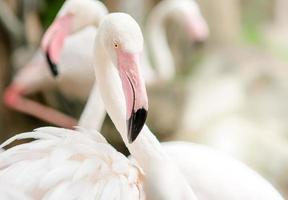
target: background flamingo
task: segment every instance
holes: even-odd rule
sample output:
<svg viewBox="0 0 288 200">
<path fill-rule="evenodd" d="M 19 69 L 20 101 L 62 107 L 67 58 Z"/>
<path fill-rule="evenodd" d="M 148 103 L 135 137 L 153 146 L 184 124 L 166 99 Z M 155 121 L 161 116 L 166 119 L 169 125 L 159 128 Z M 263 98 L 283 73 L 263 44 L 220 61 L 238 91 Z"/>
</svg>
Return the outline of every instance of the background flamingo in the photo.
<svg viewBox="0 0 288 200">
<path fill-rule="evenodd" d="M 76 34 L 71 35 L 64 43 L 64 37 L 62 42 L 57 40 L 57 44 L 61 44 L 61 46 L 57 46 L 63 50 L 58 52 L 57 68 L 63 75 L 56 80 L 53 80 L 50 73 L 47 69 L 48 64 L 44 55 L 37 53 L 33 59 L 32 64 L 25 67 L 16 75 L 13 82 L 6 91 L 4 99 L 6 104 L 10 107 L 17 110 L 34 116 L 51 123 L 64 127 L 72 127 L 78 124 L 76 120 L 53 109 L 33 101 L 25 97 L 38 91 L 45 90 L 57 87 L 62 93 L 75 99 L 85 100 L 90 93 L 94 80 L 92 62 L 93 56 L 91 54 L 97 26 L 101 18 L 108 13 L 105 5 L 98 1 L 88 0 L 83 1 L 77 0 L 72 0 L 65 3 L 56 18 L 55 27 L 60 30 L 52 30 L 56 33 L 55 37 L 61 38 L 65 31 L 70 31 L 73 33 L 73 26 L 67 27 L 68 26 L 79 23 L 79 18 L 80 20 L 87 14 L 83 13 L 81 7 L 92 13 L 88 16 L 93 16 L 93 22 L 91 27 L 86 27 Z M 71 24 L 70 23 L 63 27 L 62 32 L 57 25 L 63 23 L 63 19 L 62 14 L 66 12 L 66 10 L 69 10 L 70 14 L 77 16 L 75 21 L 71 20 Z M 75 79 L 75 75 L 79 75 L 79 78 Z M 53 65 L 48 66 L 53 67 Z"/>
<path fill-rule="evenodd" d="M 151 84 L 156 81 L 164 80 L 175 75 L 169 73 L 175 69 L 173 58 L 170 52 L 164 30 L 165 21 L 170 18 L 175 18 L 186 27 L 192 40 L 202 40 L 206 39 L 208 32 L 207 24 L 201 15 L 199 8 L 195 2 L 190 0 L 184 0 L 179 3 L 172 0 L 161 2 L 151 11 L 150 18 L 147 22 L 148 32 L 152 42 L 159 44 L 153 46 L 153 52 L 155 55 L 157 62 L 156 69 L 160 72 L 157 76 L 152 67 L 146 52 L 143 56 L 145 64 L 143 70 L 146 82 Z M 52 36 L 55 29 L 59 29 L 58 24 L 60 22 L 54 22 L 45 35 L 44 40 L 45 51 L 47 51 L 47 45 L 52 53 L 49 54 L 59 57 L 59 52 L 61 47 L 56 46 L 54 51 Z M 91 120 L 91 117 L 85 117 L 88 116 L 92 116 L 95 112 L 89 114 L 89 110 L 85 110 L 80 120 L 80 124 L 85 122 L 85 127 L 96 126 L 100 128 L 104 118 L 103 119 L 104 114 L 99 114 L 99 116 L 95 116 L 95 120 Z M 73 74 L 68 72 L 72 80 L 81 75 L 83 80 L 85 77 L 85 73 L 91 74 L 90 70 L 83 71 L 82 76 L 79 72 Z M 84 20 L 78 19 L 77 30 L 79 30 L 83 27 L 90 25 Z M 97 104 L 95 100 L 90 102 L 94 105 L 95 109 L 98 109 L 100 113 L 105 111 L 100 108 L 101 102 L 97 100 Z M 83 83 L 77 83 L 80 85 L 71 87 L 71 83 L 67 81 L 67 90 L 76 88 L 83 85 Z M 64 83 L 65 79 L 60 76 L 67 71 L 58 70 L 57 74 Z M 61 15 L 69 14 L 69 9 L 64 10 Z M 171 60 L 170 64 L 166 63 L 166 60 Z M 70 5 L 70 9 L 74 9 L 76 8 Z M 86 18 L 90 18 L 87 11 L 87 15 Z M 72 57 L 67 54 L 67 58 Z M 91 121 L 91 124 L 86 122 Z M 171 74 L 169 76 L 165 73 Z M 164 56 L 168 54 L 170 56 Z"/>
<path fill-rule="evenodd" d="M 160 139 L 164 140 L 181 137 L 180 135 L 164 135 L 172 133 L 180 127 L 179 123 L 186 104 L 189 100 L 194 104 L 190 112 L 194 118 L 184 121 L 189 125 L 193 125 L 194 129 L 186 131 L 185 139 L 201 141 L 205 140 L 216 146 L 220 146 L 247 162 L 249 166 L 253 166 L 284 194 L 287 190 L 287 177 L 286 173 L 287 159 L 287 125 L 286 121 L 287 117 L 287 96 L 285 92 L 287 85 L 286 70 L 287 62 L 287 45 L 284 38 L 285 32 L 286 0 L 260 1 L 221 0 L 214 2 L 207 0 L 198 1 L 205 18 L 209 24 L 211 34 L 204 48 L 199 49 L 195 52 L 191 51 L 191 47 L 180 24 L 172 23 L 173 19 L 165 21 L 165 27 L 169 44 L 172 51 L 178 72 L 173 82 L 148 89 L 150 109 L 148 123 L 153 131 L 161 134 Z M 57 12 L 64 0 L 29 0 L 25 1 L 3 0 L 0 5 L 6 4 L 5 10 L 0 6 L 0 33 L 0 95 L 2 96 L 4 89 L 11 81 L 13 71 L 11 65 L 16 67 L 25 62 L 19 59 L 23 54 L 19 49 L 25 47 L 25 53 L 39 41 L 39 36 L 34 37 L 37 32 L 39 26 L 30 22 L 26 16 L 30 16 L 30 9 L 41 22 L 46 27 Z M 42 125 L 36 125 L 37 119 L 16 112 L 3 105 L 3 99 L 0 97 L 0 140 L 3 140 L 16 132 L 23 132 Z M 60 93 L 44 92 L 46 103 L 68 113 L 79 114 L 80 109 L 75 110 L 75 101 L 68 97 L 69 107 L 58 100 L 56 105 L 51 98 L 59 98 Z M 199 61 L 203 61 L 211 71 L 220 67 L 220 71 L 202 76 L 194 70 L 201 70 L 203 65 L 196 66 Z M 119 3 L 112 0 L 104 0 L 111 10 L 116 10 Z M 274 34 L 269 34 L 269 40 L 262 27 L 269 29 L 268 33 L 277 33 L 280 29 L 282 37 L 278 37 Z M 105 123 L 104 132 L 110 133 L 109 138 L 115 139 L 113 132 L 106 131 L 108 125 L 111 130 L 109 123 Z M 6 23 L 12 15 L 18 22 L 19 26 L 14 23 Z M 196 93 L 186 98 L 187 91 L 196 89 Z M 211 109 L 215 109 L 210 116 L 208 111 L 201 114 L 201 110 Z M 188 85 L 187 79 L 190 74 L 194 81 Z M 274 42 L 270 45 L 270 39 L 277 42 L 277 48 Z M 149 6 L 145 0 L 141 5 Z M 153 6 L 157 2 L 160 0 L 153 0 Z M 10 32 L 9 28 L 19 30 Z M 275 26 L 266 26 L 272 22 Z M 214 137 L 206 133 L 215 133 Z M 27 32 L 23 31 L 24 24 L 26 28 Z M 225 103 L 229 104 L 225 111 Z M 276 16 L 281 16 L 279 22 Z M 20 36 L 16 38 L 13 32 Z M 186 120 L 191 115 L 185 115 Z M 31 5 L 27 9 L 27 2 Z M 264 73 L 260 68 L 265 68 Z M 273 9 L 273 6 L 281 8 Z M 224 112 L 220 112 L 224 106 Z M 132 3 L 137 5 L 136 0 Z M 137 14 L 141 13 L 134 9 Z M 220 95 L 215 94 L 220 91 Z"/>
<path fill-rule="evenodd" d="M 143 40 L 140 29 L 136 22 L 128 15 L 120 13 L 107 15 L 101 24 L 96 40 L 96 79 L 108 113 L 111 117 L 131 153 L 145 174 L 144 179 L 147 198 L 174 199 L 196 199 L 200 198 L 215 199 L 282 199 L 280 195 L 262 178 L 240 163 L 205 147 L 194 145 L 190 143 L 166 143 L 164 148 L 145 125 L 146 113 L 148 108 L 146 92 L 143 79 L 141 75 L 139 58 L 143 47 Z M 133 198 L 142 199 L 141 187 L 137 170 L 122 156 L 107 144 L 105 140 L 96 132 L 78 131 L 82 133 L 75 135 L 76 131 L 56 128 L 42 128 L 38 132 L 21 134 L 7 141 L 2 147 L 16 139 L 29 138 L 41 138 L 28 144 L 19 145 L 0 154 L 1 165 L 0 180 L 4 181 L 8 178 L 18 176 L 18 184 L 23 185 L 26 192 L 34 197 L 45 197 L 49 199 L 65 199 L 73 197 L 87 197 L 105 199 L 112 197 L 121 199 Z M 185 157 L 183 167 L 188 166 L 190 170 L 181 172 L 166 153 L 165 148 L 169 148 L 178 159 Z M 227 182 L 223 181 L 223 176 L 230 171 Z M 187 159 L 187 155 L 198 155 L 199 160 L 195 160 L 197 156 Z M 33 175 L 26 173 L 19 173 L 28 170 L 33 170 Z M 95 183 L 91 178 L 96 176 L 100 182 Z M 225 174 L 219 174 L 219 170 L 225 170 Z M 186 165 L 194 159 L 194 164 Z M 188 177 L 192 179 L 192 184 L 188 182 Z M 107 166 L 105 157 L 109 161 Z M 27 182 L 27 178 L 34 181 Z M 54 176 L 59 173 L 63 176 Z M 172 150 L 175 146 L 177 151 Z M 105 178 L 101 177 L 104 172 Z M 113 172 L 112 176 L 107 174 Z"/>
<path fill-rule="evenodd" d="M 205 20 L 202 16 L 201 12 L 197 3 L 193 0 L 183 0 L 179 1 L 175 0 L 166 0 L 160 2 L 153 8 L 148 17 L 146 25 L 146 31 L 149 44 L 151 51 L 152 60 L 155 65 L 155 68 L 158 74 L 157 78 L 158 77 L 162 80 L 171 80 L 175 75 L 175 62 L 170 49 L 167 39 L 165 28 L 165 24 L 168 20 L 172 18 L 184 27 L 191 42 L 201 42 L 207 39 L 209 32 L 209 30 Z"/>
<path fill-rule="evenodd" d="M 21 97 L 38 91 L 57 87 L 63 94 L 71 98 L 85 100 L 90 92 L 94 80 L 92 64 L 92 57 L 89 53 L 93 42 L 96 29 L 93 27 L 88 27 L 84 29 L 86 21 L 89 21 L 89 16 L 97 12 L 92 10 L 89 14 L 89 9 L 84 9 L 88 15 L 82 16 L 83 13 L 75 13 L 76 24 L 70 26 L 77 26 L 77 33 L 70 36 L 66 39 L 65 33 L 68 37 L 67 29 L 70 23 L 64 13 L 73 13 L 76 7 L 81 4 L 77 10 L 81 10 L 80 7 L 86 5 L 74 0 L 66 2 L 52 26 L 46 34 L 46 39 L 43 46 L 52 45 L 48 47 L 54 52 L 50 54 L 54 56 L 57 54 L 56 58 L 51 58 L 53 63 L 50 66 L 54 74 L 59 75 L 57 80 L 53 81 L 46 70 L 47 65 L 43 55 L 38 56 L 33 59 L 32 65 L 23 69 L 16 75 L 15 80 L 6 91 L 5 100 L 6 104 L 15 109 L 33 115 L 51 123 L 64 127 L 72 127 L 77 124 L 76 120 L 57 111 L 48 108 L 34 102 L 33 103 Z M 161 31 L 166 20 L 171 17 L 176 18 L 181 22 L 181 18 L 185 19 L 185 26 L 189 29 L 192 39 L 204 39 L 207 35 L 207 26 L 201 15 L 197 4 L 193 1 L 182 1 L 179 4 L 171 0 L 161 3 L 151 12 L 151 16 L 147 23 L 151 40 L 158 42 L 161 49 L 154 50 L 158 61 L 157 67 L 161 72 L 159 77 L 164 77 L 166 72 L 174 71 L 173 57 L 169 54 L 171 57 L 164 58 L 165 52 L 170 52 L 164 32 Z M 92 126 L 99 130 L 104 120 L 104 114 L 99 114 L 96 120 L 89 124 L 87 122 L 86 116 L 92 115 L 86 110 L 80 120 L 80 124 L 85 122 L 85 127 Z M 155 81 L 156 76 L 152 75 L 151 66 L 146 56 L 146 63 L 144 69 L 145 76 L 148 82 Z M 64 46 L 62 50 L 61 46 L 54 47 L 51 39 L 52 35 L 58 38 L 64 36 L 61 39 Z M 97 6 L 98 20 L 107 12 L 102 3 L 94 5 Z M 93 102 L 95 109 L 99 109 L 99 113 L 104 113 L 104 109 L 100 107 L 102 101 Z M 167 59 L 171 61 L 165 70 L 159 68 Z M 54 35 L 54 32 L 61 29 L 58 34 Z M 151 20 L 155 16 L 155 23 Z M 59 63 L 54 59 L 60 59 Z M 90 1 L 87 1 L 88 8 Z M 59 27 L 61 23 L 65 25 Z M 31 79 L 31 74 L 35 74 Z"/>
</svg>

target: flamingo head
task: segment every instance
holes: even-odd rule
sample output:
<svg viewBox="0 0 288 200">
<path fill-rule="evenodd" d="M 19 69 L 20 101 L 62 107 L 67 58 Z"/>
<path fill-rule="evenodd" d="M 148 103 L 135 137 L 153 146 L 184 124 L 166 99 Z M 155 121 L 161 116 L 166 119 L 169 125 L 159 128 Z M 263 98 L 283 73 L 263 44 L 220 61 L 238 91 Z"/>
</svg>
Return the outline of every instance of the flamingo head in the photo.
<svg viewBox="0 0 288 200">
<path fill-rule="evenodd" d="M 209 35 L 209 29 L 207 24 L 201 13 L 200 9 L 197 3 L 193 0 L 180 0 L 182 1 L 175 0 L 171 0 L 171 3 L 172 2 L 170 6 L 171 12 L 171 16 L 182 23 L 185 27 L 186 28 L 190 38 L 195 42 L 202 42 L 206 40 Z"/>
<path fill-rule="evenodd" d="M 141 131 L 145 123 L 147 115 L 148 105 L 148 100 L 144 80 L 140 71 L 140 58 L 143 48 L 143 36 L 140 28 L 134 19 L 128 15 L 123 13 L 113 13 L 106 17 L 101 24 L 98 34 L 103 47 L 105 47 L 107 55 L 110 57 L 113 64 L 116 68 L 119 74 L 121 81 L 126 104 L 126 113 L 128 141 L 131 143 L 135 140 Z"/>
<path fill-rule="evenodd" d="M 45 33 L 43 37 L 41 46 L 46 55 L 47 61 L 53 75 L 56 76 L 58 75 L 57 65 L 59 61 L 60 56 L 66 37 L 88 26 L 94 26 L 98 27 L 99 23 L 104 16 L 108 13 L 107 9 L 104 4 L 99 1 L 91 0 L 67 0 L 62 7 L 52 24 Z"/>
</svg>

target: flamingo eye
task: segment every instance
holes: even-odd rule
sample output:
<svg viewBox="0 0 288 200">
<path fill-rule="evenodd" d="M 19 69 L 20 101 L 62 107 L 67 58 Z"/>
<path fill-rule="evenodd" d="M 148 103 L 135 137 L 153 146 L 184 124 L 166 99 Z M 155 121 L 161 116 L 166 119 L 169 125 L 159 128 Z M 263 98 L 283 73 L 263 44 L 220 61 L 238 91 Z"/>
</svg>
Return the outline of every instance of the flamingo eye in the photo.
<svg viewBox="0 0 288 200">
<path fill-rule="evenodd" d="M 117 48 L 118 48 L 119 45 L 116 43 L 114 43 L 114 47 Z"/>
</svg>

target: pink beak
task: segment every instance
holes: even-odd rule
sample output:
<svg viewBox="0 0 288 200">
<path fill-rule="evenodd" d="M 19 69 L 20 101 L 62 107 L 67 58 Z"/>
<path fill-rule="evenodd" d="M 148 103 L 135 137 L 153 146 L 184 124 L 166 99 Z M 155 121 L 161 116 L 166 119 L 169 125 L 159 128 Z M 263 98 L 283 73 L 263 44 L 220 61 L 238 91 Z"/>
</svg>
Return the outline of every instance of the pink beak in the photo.
<svg viewBox="0 0 288 200">
<path fill-rule="evenodd" d="M 53 76 L 57 76 L 58 74 L 57 65 L 59 62 L 60 55 L 65 41 L 65 39 L 69 34 L 71 30 L 72 15 L 63 15 L 65 16 L 58 17 L 49 28 L 46 32 L 42 40 L 42 48 L 46 55 L 47 61 L 48 63 Z"/>
<path fill-rule="evenodd" d="M 148 100 L 144 80 L 140 74 L 139 54 L 133 54 L 125 52 L 119 49 L 117 52 L 117 58 L 118 58 L 117 62 L 121 80 L 126 102 L 127 123 L 128 133 L 128 139 L 131 144 L 137 137 L 141 131 L 145 123 L 147 116 L 148 104 Z"/>
<path fill-rule="evenodd" d="M 186 17 L 186 21 L 187 27 L 192 39 L 198 42 L 202 42 L 208 38 L 209 34 L 209 30 L 208 26 L 206 22 L 203 18 L 202 16 L 193 16 L 192 14 L 188 14 Z"/>
</svg>

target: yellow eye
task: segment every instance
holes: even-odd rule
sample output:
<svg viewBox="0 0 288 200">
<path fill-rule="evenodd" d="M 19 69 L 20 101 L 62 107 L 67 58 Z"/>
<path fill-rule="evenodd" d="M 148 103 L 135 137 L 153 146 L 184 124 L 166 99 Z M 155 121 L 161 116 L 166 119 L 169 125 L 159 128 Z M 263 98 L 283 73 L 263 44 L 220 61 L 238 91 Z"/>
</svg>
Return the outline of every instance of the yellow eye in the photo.
<svg viewBox="0 0 288 200">
<path fill-rule="evenodd" d="M 118 48 L 118 44 L 116 42 L 114 45 L 115 48 Z"/>
</svg>

